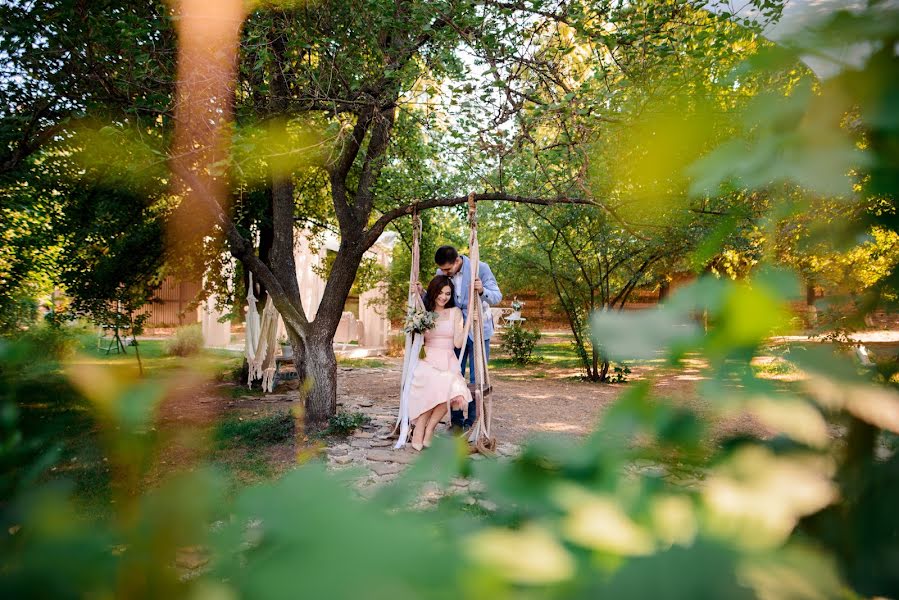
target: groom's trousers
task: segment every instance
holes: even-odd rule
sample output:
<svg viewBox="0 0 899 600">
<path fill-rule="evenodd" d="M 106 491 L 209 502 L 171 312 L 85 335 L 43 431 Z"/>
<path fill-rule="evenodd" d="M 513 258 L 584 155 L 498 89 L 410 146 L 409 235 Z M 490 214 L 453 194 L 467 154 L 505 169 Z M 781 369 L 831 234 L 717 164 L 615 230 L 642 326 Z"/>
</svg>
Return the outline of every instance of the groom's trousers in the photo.
<svg viewBox="0 0 899 600">
<path fill-rule="evenodd" d="M 464 415 L 462 410 L 451 410 L 451 425 L 461 427 L 470 427 L 475 422 L 477 415 L 476 402 L 473 398 L 468 407 L 467 416 Z M 474 365 L 475 357 L 473 349 L 473 341 L 470 337 L 466 342 L 463 357 L 461 363 L 461 372 L 464 379 L 466 372 L 466 365 L 468 366 L 469 376 L 469 382 L 474 385 L 475 379 L 475 367 Z M 490 340 L 485 338 L 485 358 L 489 362 L 490 354 Z M 464 350 L 456 349 L 455 351 L 457 356 Z"/>
</svg>

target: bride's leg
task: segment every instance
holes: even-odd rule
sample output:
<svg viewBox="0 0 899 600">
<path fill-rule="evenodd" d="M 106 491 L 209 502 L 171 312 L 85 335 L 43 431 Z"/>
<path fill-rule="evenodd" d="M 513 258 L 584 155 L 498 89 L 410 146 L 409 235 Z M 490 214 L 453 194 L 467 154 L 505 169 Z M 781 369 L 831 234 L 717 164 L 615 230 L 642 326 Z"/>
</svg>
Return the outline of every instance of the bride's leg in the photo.
<svg viewBox="0 0 899 600">
<path fill-rule="evenodd" d="M 445 403 L 441 403 L 433 408 L 430 412 L 430 417 L 427 423 L 423 444 L 426 447 L 430 447 L 434 432 L 437 426 L 447 412 L 447 406 Z"/>
<path fill-rule="evenodd" d="M 423 413 L 417 417 L 412 435 L 412 447 L 416 450 L 421 450 L 423 446 L 423 442 L 425 435 L 425 431 L 431 414 L 433 409 Z"/>
</svg>

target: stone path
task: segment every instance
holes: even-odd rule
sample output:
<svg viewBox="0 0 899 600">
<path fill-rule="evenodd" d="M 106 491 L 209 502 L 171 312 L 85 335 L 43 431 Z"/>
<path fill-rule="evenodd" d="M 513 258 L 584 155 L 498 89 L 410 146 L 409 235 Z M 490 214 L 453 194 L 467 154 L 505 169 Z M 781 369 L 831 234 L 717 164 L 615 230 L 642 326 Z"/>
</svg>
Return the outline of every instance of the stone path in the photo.
<svg viewBox="0 0 899 600">
<path fill-rule="evenodd" d="M 366 473 L 356 483 L 357 489 L 364 495 L 372 493 L 380 486 L 393 480 L 422 454 L 408 446 L 401 449 L 394 449 L 395 439 L 387 439 L 395 424 L 396 415 L 386 412 L 380 407 L 364 399 L 358 399 L 350 405 L 345 402 L 339 409 L 350 413 L 361 412 L 370 420 L 351 435 L 342 440 L 338 439 L 331 441 L 325 450 L 329 469 L 362 468 Z M 468 493 L 478 490 L 478 483 L 458 478 L 449 489 L 449 493 Z M 508 442 L 500 442 L 497 449 L 497 457 L 501 460 L 517 455 L 520 447 Z M 435 502 L 444 494 L 435 488 L 424 490 L 423 498 L 429 502 Z M 471 460 L 481 460 L 484 456 L 473 454 Z M 471 502 L 479 502 L 476 498 Z"/>
</svg>

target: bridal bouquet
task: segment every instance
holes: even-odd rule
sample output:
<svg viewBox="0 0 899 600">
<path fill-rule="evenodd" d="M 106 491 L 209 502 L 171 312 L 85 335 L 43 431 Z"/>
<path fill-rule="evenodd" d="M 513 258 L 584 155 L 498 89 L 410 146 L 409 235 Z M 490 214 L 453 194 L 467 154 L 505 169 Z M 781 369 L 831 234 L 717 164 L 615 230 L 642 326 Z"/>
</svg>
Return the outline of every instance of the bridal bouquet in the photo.
<svg viewBox="0 0 899 600">
<path fill-rule="evenodd" d="M 438 316 L 436 312 L 427 311 L 419 307 L 408 311 L 405 322 L 404 331 L 407 333 L 415 333 L 420 334 L 435 327 Z"/>
</svg>

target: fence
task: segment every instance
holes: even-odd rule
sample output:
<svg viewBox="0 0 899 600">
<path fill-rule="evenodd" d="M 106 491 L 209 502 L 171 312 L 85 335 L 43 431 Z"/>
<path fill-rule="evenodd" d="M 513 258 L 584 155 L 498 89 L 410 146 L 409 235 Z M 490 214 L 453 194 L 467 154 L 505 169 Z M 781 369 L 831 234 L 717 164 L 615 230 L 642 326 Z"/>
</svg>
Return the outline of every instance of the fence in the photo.
<svg viewBox="0 0 899 600">
<path fill-rule="evenodd" d="M 150 313 L 150 317 L 146 322 L 145 327 L 173 327 L 191 324 L 199 322 L 198 312 L 193 302 L 200 291 L 201 287 L 199 282 L 176 281 L 171 278 L 166 278 L 156 294 L 157 302 L 149 303 L 140 308 L 139 313 Z"/>
</svg>

